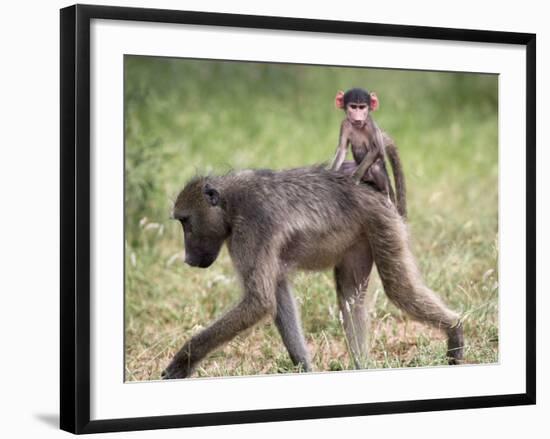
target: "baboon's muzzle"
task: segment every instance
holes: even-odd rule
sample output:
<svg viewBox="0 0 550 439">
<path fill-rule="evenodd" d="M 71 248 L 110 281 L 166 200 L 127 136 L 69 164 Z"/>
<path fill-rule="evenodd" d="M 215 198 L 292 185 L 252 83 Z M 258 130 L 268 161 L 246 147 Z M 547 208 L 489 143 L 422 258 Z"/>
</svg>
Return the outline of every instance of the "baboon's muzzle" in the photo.
<svg viewBox="0 0 550 439">
<path fill-rule="evenodd" d="M 223 242 L 219 243 L 209 242 L 202 239 L 201 245 L 197 245 L 197 242 L 186 240 L 185 245 L 185 263 L 193 267 L 206 268 L 212 265 L 217 258 Z"/>
<path fill-rule="evenodd" d="M 216 256 L 212 257 L 207 257 L 203 256 L 198 258 L 192 256 L 188 254 L 186 254 L 185 261 L 185 263 L 192 267 L 205 268 L 207 268 L 212 265 L 216 258 Z"/>
</svg>

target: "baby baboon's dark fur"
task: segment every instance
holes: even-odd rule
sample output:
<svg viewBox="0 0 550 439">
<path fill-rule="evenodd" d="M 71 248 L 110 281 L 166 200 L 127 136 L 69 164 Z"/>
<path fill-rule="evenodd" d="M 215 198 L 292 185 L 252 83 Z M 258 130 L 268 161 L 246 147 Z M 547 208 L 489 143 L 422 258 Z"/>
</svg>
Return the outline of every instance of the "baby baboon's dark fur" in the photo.
<svg viewBox="0 0 550 439">
<path fill-rule="evenodd" d="M 267 316 L 273 318 L 293 362 L 307 371 L 312 369 L 296 306 L 287 279 L 288 274 L 296 269 L 321 270 L 334 267 L 337 293 L 345 330 L 357 368 L 367 359 L 365 293 L 373 262 L 376 263 L 385 291 L 392 302 L 416 319 L 429 323 L 446 331 L 448 338 L 448 357 L 451 364 L 463 362 L 463 330 L 458 315 L 447 308 L 441 299 L 424 284 L 409 248 L 407 228 L 394 206 L 385 195 L 365 185 L 355 185 L 351 177 L 316 166 L 277 172 L 248 170 L 217 177 L 198 177 L 189 182 L 177 197 L 173 213 L 174 218 L 180 220 L 184 229 L 186 261 L 190 266 L 209 267 L 215 260 L 225 241 L 235 268 L 242 281 L 244 293 L 238 304 L 184 344 L 163 373 L 165 379 L 188 377 L 200 361 L 210 352 Z"/>
</svg>

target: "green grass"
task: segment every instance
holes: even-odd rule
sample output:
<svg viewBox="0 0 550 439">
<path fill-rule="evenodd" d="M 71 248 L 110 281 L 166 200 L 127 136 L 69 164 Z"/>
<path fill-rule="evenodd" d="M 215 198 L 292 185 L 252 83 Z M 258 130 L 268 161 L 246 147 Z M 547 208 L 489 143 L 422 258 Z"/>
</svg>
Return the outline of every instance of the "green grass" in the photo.
<svg viewBox="0 0 550 439">
<path fill-rule="evenodd" d="M 226 250 L 207 271 L 183 265 L 183 235 L 179 224 L 169 220 L 171 203 L 188 178 L 197 173 L 223 173 L 231 169 L 262 167 L 279 169 L 329 161 L 335 149 L 342 113 L 333 108 L 335 91 L 357 85 L 376 91 L 382 104 L 374 116 L 380 126 L 394 137 L 400 149 L 408 185 L 409 219 L 413 249 L 427 283 L 465 318 L 466 363 L 489 363 L 498 361 L 498 151 L 497 76 L 485 75 L 235 63 L 137 57 L 125 57 L 125 99 L 126 217 L 125 326 L 126 380 L 155 380 L 184 341 L 234 303 L 241 293 Z M 370 352 L 368 368 L 441 365 L 445 363 L 445 339 L 437 330 L 410 320 L 388 302 L 376 275 L 369 286 Z M 341 327 L 331 272 L 314 273 L 299 273 L 292 279 L 316 371 L 353 369 Z M 197 376 L 246 375 L 295 371 L 272 322 L 264 321 L 208 357 L 197 372 Z"/>
</svg>

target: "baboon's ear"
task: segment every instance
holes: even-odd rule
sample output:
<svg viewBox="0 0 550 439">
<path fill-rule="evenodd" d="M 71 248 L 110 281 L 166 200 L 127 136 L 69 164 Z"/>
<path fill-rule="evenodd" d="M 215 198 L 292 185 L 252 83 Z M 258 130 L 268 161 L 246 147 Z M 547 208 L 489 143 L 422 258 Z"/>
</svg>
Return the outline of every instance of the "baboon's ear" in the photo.
<svg viewBox="0 0 550 439">
<path fill-rule="evenodd" d="M 215 206 L 219 205 L 220 199 L 220 195 L 217 189 L 216 189 L 209 184 L 207 182 L 203 190 L 206 199 L 211 206 Z"/>
</svg>

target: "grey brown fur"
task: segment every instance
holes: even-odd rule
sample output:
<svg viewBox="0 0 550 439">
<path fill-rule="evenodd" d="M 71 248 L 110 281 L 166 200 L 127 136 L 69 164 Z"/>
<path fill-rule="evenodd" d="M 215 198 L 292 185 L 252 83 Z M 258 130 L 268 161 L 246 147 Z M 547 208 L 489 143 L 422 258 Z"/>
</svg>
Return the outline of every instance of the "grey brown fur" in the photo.
<svg viewBox="0 0 550 439">
<path fill-rule="evenodd" d="M 338 299 L 344 322 L 344 326 L 357 367 L 361 366 L 367 355 L 365 293 L 373 262 L 375 262 L 387 296 L 399 307 L 415 318 L 440 328 L 448 334 L 448 355 L 450 363 L 461 363 L 463 356 L 463 336 L 459 316 L 447 308 L 440 298 L 425 286 L 409 248 L 407 228 L 392 203 L 381 193 L 365 185 L 355 185 L 350 177 L 318 167 L 306 167 L 284 171 L 241 171 L 218 177 L 200 177 L 189 182 L 177 197 L 173 214 L 184 226 L 186 262 L 192 266 L 208 267 L 215 261 L 223 244 L 226 243 L 234 266 L 242 281 L 244 295 L 235 306 L 184 344 L 163 373 L 165 379 L 188 377 L 207 354 L 266 317 L 273 318 L 293 362 L 307 371 L 311 370 L 311 363 L 301 327 L 299 315 L 287 279 L 293 270 L 321 270 L 334 267 Z"/>
</svg>

